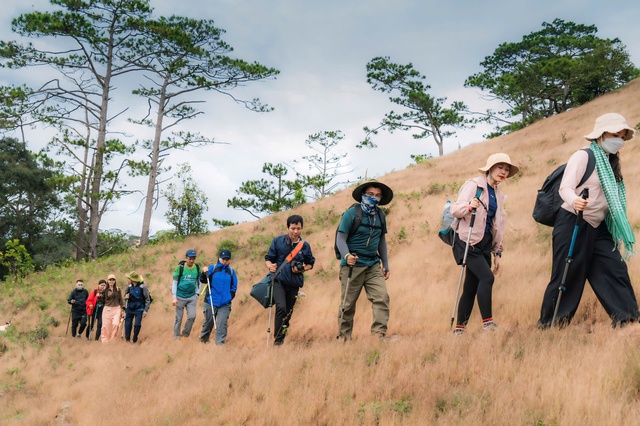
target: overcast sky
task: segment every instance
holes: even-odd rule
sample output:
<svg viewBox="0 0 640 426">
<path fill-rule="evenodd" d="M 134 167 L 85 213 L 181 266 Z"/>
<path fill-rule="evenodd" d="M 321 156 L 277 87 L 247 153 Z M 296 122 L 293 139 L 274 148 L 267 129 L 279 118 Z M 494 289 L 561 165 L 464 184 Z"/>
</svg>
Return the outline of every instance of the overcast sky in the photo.
<svg viewBox="0 0 640 426">
<path fill-rule="evenodd" d="M 204 217 L 238 221 L 253 220 L 249 214 L 227 208 L 226 203 L 243 181 L 262 178 L 261 167 L 264 162 L 289 162 L 303 155 L 309 155 L 304 142 L 311 134 L 327 130 L 341 130 L 346 136 L 336 152 L 348 152 L 353 172 L 350 177 L 380 175 L 405 168 L 411 161 L 410 154 L 438 154 L 434 140 L 414 140 L 407 132 L 381 133 L 374 138 L 379 148 L 359 150 L 354 146 L 364 138 L 363 126 L 376 127 L 386 112 L 394 109 L 386 95 L 375 91 L 366 83 L 366 63 L 375 56 L 389 56 L 394 63 L 411 64 L 426 77 L 433 96 L 465 101 L 473 110 L 500 109 L 501 104 L 487 105 L 475 90 L 462 87 L 466 77 L 481 71 L 479 63 L 503 42 L 519 42 L 524 35 L 541 29 L 541 24 L 558 18 L 581 24 L 596 25 L 601 38 L 619 38 L 626 45 L 634 63 L 640 66 L 640 28 L 631 17 L 640 17 L 640 2 L 627 0 L 595 1 L 567 0 L 506 1 L 362 0 L 332 0 L 318 1 L 296 0 L 151 0 L 157 15 L 177 15 L 214 20 L 217 27 L 226 30 L 224 40 L 233 47 L 235 56 L 281 70 L 277 79 L 252 84 L 238 90 L 237 95 L 246 99 L 257 97 L 276 109 L 268 114 L 253 113 L 219 95 L 207 95 L 204 115 L 183 125 L 182 129 L 196 131 L 226 143 L 172 154 L 168 162 L 174 165 L 188 161 L 192 166 L 196 180 L 209 196 L 209 210 Z M 102 229 L 118 228 L 139 235 L 142 222 L 141 195 L 132 195 L 120 201 L 103 218 Z M 19 37 L 11 31 L 11 20 L 21 14 L 50 7 L 49 0 L 2 0 L 3 14 L 0 35 L 5 41 Z M 488 128 L 461 132 L 446 142 L 445 153 L 481 140 Z M 151 233 L 171 228 L 164 220 L 165 202 L 154 212 Z M 0 68 L 0 84 L 23 83 L 25 74 Z M 33 130 L 27 134 L 31 150 L 40 149 L 51 135 Z M 150 137 L 146 130 L 121 122 L 122 130 L 141 138 Z M 128 188 L 146 189 L 145 180 L 134 180 Z M 123 84 L 113 97 L 120 100 L 128 98 Z M 29 77 L 36 80 L 45 76 L 36 74 Z M 132 97 L 132 105 L 141 100 Z"/>
</svg>

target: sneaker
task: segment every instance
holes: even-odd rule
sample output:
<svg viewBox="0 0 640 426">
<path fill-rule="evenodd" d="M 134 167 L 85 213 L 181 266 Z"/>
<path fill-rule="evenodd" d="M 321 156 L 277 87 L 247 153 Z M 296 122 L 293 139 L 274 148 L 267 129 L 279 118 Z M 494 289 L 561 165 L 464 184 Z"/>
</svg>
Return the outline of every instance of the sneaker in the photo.
<svg viewBox="0 0 640 426">
<path fill-rule="evenodd" d="M 283 345 L 284 341 L 282 340 L 275 340 L 274 343 L 275 346 Z"/>
<path fill-rule="evenodd" d="M 79 334 L 75 336 L 75 338 L 79 338 L 83 337 Z"/>
<path fill-rule="evenodd" d="M 488 331 L 497 331 L 498 329 L 497 325 L 495 323 L 491 322 L 491 323 L 483 325 L 483 330 Z"/>
<path fill-rule="evenodd" d="M 465 326 L 463 325 L 456 325 L 456 327 L 453 332 L 454 335 L 459 336 L 464 334 L 465 330 Z"/>
</svg>

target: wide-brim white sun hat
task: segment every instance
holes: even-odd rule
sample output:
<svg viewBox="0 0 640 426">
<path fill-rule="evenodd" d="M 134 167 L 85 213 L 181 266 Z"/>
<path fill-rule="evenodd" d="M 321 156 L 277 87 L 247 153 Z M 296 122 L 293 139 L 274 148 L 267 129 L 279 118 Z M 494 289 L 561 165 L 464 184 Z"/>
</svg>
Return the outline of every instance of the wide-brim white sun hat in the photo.
<svg viewBox="0 0 640 426">
<path fill-rule="evenodd" d="M 626 130 L 626 134 L 622 138 L 624 141 L 629 140 L 634 137 L 635 131 L 631 126 L 629 126 L 626 120 L 622 115 L 615 113 L 608 113 L 598 117 L 595 121 L 594 130 L 583 137 L 589 141 L 596 140 L 601 137 L 605 133 L 617 133 L 623 130 Z"/>
<path fill-rule="evenodd" d="M 507 178 L 514 176 L 519 170 L 517 166 L 513 164 L 508 154 L 504 153 L 497 153 L 489 156 L 486 163 L 484 167 L 478 169 L 480 173 L 485 174 L 495 165 L 501 163 L 505 163 L 510 165 L 510 169 L 509 174 Z"/>
</svg>

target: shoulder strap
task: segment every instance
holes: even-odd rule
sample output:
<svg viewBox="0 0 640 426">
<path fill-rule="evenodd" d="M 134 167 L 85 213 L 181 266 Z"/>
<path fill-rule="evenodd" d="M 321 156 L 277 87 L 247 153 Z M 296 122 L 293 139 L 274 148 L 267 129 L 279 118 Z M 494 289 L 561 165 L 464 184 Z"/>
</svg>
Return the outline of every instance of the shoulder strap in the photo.
<svg viewBox="0 0 640 426">
<path fill-rule="evenodd" d="M 184 263 L 181 262 L 179 265 L 179 274 L 177 279 L 177 283 L 179 284 L 182 276 L 183 275 L 184 267 Z"/>
<path fill-rule="evenodd" d="M 352 223 L 352 225 L 347 236 L 347 240 L 348 239 L 354 235 L 359 227 L 361 223 L 362 219 L 362 208 L 361 204 L 357 203 L 355 203 L 351 206 L 355 209 L 355 214 L 354 219 Z"/>
<path fill-rule="evenodd" d="M 291 252 L 286 258 L 287 263 L 288 262 L 291 262 L 295 256 L 299 253 L 302 248 L 304 242 L 301 238 L 300 240 Z"/>
<path fill-rule="evenodd" d="M 585 173 L 577 186 L 579 187 L 583 185 L 593 172 L 595 168 L 595 156 L 593 152 L 590 148 L 586 148 L 582 150 L 588 153 L 588 161 Z"/>
<path fill-rule="evenodd" d="M 294 248 L 285 259 L 285 261 L 279 266 L 274 274 L 273 273 L 272 280 L 273 280 L 281 270 L 284 266 L 291 262 L 295 256 L 299 253 L 302 248 L 304 242 L 301 238 L 300 240 Z"/>
</svg>

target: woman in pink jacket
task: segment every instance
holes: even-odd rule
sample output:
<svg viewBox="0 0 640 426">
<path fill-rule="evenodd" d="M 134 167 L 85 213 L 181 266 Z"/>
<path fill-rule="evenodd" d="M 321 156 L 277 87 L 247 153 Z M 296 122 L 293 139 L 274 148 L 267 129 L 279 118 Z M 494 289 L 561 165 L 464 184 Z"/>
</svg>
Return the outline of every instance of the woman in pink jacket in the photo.
<svg viewBox="0 0 640 426">
<path fill-rule="evenodd" d="M 458 307 L 456 328 L 454 334 L 459 335 L 463 333 L 470 317 L 476 295 L 483 322 L 483 329 L 492 331 L 496 328 L 492 315 L 492 288 L 494 280 L 494 273 L 499 269 L 499 262 L 503 249 L 502 245 L 506 221 L 506 215 L 504 207 L 505 196 L 498 187 L 500 183 L 515 175 L 519 169 L 513 165 L 509 156 L 503 153 L 496 153 L 488 158 L 485 166 L 479 169 L 482 175 L 468 181 L 461 187 L 457 201 L 451 205 L 451 212 L 456 219 L 452 225 L 457 231 L 453 246 L 453 253 L 457 263 L 462 264 L 467 240 L 469 236 L 469 245 L 463 290 Z M 474 225 L 469 235 L 470 222 L 474 209 L 476 213 Z M 495 268 L 491 269 L 492 261 L 491 256 L 493 252 Z"/>
</svg>

